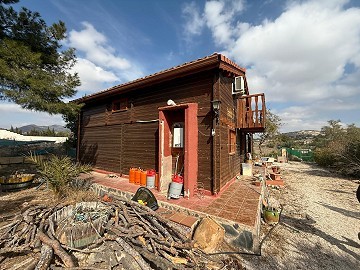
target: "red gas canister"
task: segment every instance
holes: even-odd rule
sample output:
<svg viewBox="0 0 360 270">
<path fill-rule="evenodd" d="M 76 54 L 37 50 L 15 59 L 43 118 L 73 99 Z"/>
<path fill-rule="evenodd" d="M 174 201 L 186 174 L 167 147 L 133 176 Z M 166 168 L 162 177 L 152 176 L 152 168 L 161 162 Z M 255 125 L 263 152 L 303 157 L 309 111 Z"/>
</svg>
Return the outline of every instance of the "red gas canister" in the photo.
<svg viewBox="0 0 360 270">
<path fill-rule="evenodd" d="M 184 181 L 183 180 L 183 176 L 182 176 L 175 174 L 173 177 L 172 181 L 177 183 L 181 183 L 181 185 Z"/>
</svg>

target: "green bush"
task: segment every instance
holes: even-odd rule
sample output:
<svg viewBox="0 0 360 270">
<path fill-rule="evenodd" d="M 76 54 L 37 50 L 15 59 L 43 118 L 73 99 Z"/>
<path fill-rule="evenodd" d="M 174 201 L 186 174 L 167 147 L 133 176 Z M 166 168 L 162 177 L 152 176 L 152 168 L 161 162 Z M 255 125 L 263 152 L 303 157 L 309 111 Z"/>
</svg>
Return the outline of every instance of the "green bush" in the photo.
<svg viewBox="0 0 360 270">
<path fill-rule="evenodd" d="M 319 148 L 321 149 L 316 149 L 314 152 L 314 159 L 317 164 L 325 167 L 332 166 L 335 164 L 336 160 L 336 156 L 327 148 Z"/>
<path fill-rule="evenodd" d="M 360 129 L 354 125 L 350 125 L 345 128 L 340 125 L 340 120 L 335 121 L 330 119 L 329 125 L 322 128 L 323 135 L 317 140 L 317 146 L 315 152 L 315 161 L 322 166 L 332 166 L 343 174 L 353 176 L 360 176 Z"/>
<path fill-rule="evenodd" d="M 65 156 L 61 156 L 51 155 L 49 159 L 45 160 L 35 155 L 31 155 L 30 158 L 38 167 L 38 172 L 41 176 L 47 183 L 50 188 L 59 196 L 66 196 L 70 190 L 78 188 L 78 182 L 79 184 L 78 176 L 82 173 L 87 173 L 92 170 L 91 166 L 87 165 L 83 165 L 79 163 L 74 163 L 69 157 Z"/>
</svg>

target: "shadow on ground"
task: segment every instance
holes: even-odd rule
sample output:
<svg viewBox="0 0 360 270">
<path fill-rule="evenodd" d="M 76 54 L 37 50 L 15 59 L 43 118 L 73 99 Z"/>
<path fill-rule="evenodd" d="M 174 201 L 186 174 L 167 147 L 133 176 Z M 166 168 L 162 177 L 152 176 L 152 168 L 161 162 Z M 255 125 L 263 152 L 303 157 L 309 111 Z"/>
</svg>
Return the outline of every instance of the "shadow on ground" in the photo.
<svg viewBox="0 0 360 270">
<path fill-rule="evenodd" d="M 335 173 L 330 172 L 326 170 L 319 168 L 313 168 L 315 169 L 307 170 L 303 171 L 303 173 L 305 173 L 309 175 L 323 177 L 329 177 L 334 176 Z"/>
<path fill-rule="evenodd" d="M 265 270 L 282 269 L 305 269 L 309 270 L 326 269 L 347 270 L 358 269 L 358 265 L 359 255 L 348 249 L 345 245 L 357 248 L 360 247 L 356 242 L 343 236 L 343 240 L 339 240 L 319 230 L 312 225 L 316 223 L 312 220 L 300 219 L 284 216 L 281 221 L 265 242 L 262 251 L 262 257 L 246 255 L 241 255 L 247 269 L 258 269 Z M 322 238 L 331 244 L 336 246 L 347 254 L 341 253 L 334 249 L 324 248 L 319 242 L 309 241 L 301 232 L 312 234 Z"/>
<path fill-rule="evenodd" d="M 325 189 L 323 190 L 326 191 L 330 193 L 334 193 L 349 194 L 354 194 L 355 197 L 355 192 L 351 192 L 340 190 Z"/>
<path fill-rule="evenodd" d="M 335 246 L 358 261 L 360 261 L 360 255 L 347 248 L 346 246 L 358 247 L 358 244 L 352 240 L 345 237 L 342 238 L 345 240 L 340 240 L 320 230 L 313 225 L 315 224 L 311 219 L 309 223 L 306 219 L 299 219 L 287 216 L 282 216 L 282 223 L 289 226 L 294 229 L 300 231 L 312 234 L 320 237 L 331 244 Z M 352 269 L 356 269 L 355 265 Z M 307 254 L 313 254 L 311 253 L 304 253 Z M 307 247 L 302 247 L 305 248 Z"/>
<path fill-rule="evenodd" d="M 17 198 L 13 198 L 8 200 L 1 200 L 0 198 L 0 219 L 2 216 L 6 216 L 21 209 L 23 204 L 32 200 L 35 198 L 35 195 L 28 195 L 26 196 Z M 14 192 L 9 193 L 11 192 L 3 193 L 5 192 L 0 192 L 0 193 L 2 196 L 13 193 Z"/>
<path fill-rule="evenodd" d="M 337 207 L 324 203 L 320 202 L 317 202 L 317 204 L 321 205 L 331 210 L 342 214 L 348 217 L 351 217 L 356 219 L 360 219 L 360 213 L 356 211 L 352 211 Z"/>
</svg>

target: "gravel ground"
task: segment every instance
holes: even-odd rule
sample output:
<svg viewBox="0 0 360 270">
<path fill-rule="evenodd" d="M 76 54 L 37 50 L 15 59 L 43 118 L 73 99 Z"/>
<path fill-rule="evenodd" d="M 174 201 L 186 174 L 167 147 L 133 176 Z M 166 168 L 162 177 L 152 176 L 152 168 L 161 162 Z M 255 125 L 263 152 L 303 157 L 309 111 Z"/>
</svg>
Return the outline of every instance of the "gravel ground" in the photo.
<svg viewBox="0 0 360 270">
<path fill-rule="evenodd" d="M 246 269 L 344 269 L 360 269 L 360 243 L 358 236 L 360 229 L 360 204 L 356 198 L 356 190 L 359 185 L 360 181 L 347 179 L 313 165 L 301 163 L 282 164 L 282 174 L 286 186 L 280 191 L 271 191 L 272 195 L 278 198 L 283 207 L 280 223 L 276 226 L 263 244 L 261 257 L 243 255 L 242 262 Z M 269 229 L 270 225 L 264 225 L 262 229 L 263 237 Z"/>
</svg>

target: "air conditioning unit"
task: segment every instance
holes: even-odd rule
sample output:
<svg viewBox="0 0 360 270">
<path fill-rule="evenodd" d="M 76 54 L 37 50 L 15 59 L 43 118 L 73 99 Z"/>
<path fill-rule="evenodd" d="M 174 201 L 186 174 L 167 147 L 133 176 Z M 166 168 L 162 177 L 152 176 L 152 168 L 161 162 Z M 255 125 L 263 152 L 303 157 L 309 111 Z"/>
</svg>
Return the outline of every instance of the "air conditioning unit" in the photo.
<svg viewBox="0 0 360 270">
<path fill-rule="evenodd" d="M 237 78 L 236 76 L 233 84 L 233 89 L 232 94 L 236 94 L 235 95 L 239 94 L 244 95 L 245 93 L 245 88 L 244 77 L 242 76 L 238 76 Z"/>
</svg>

